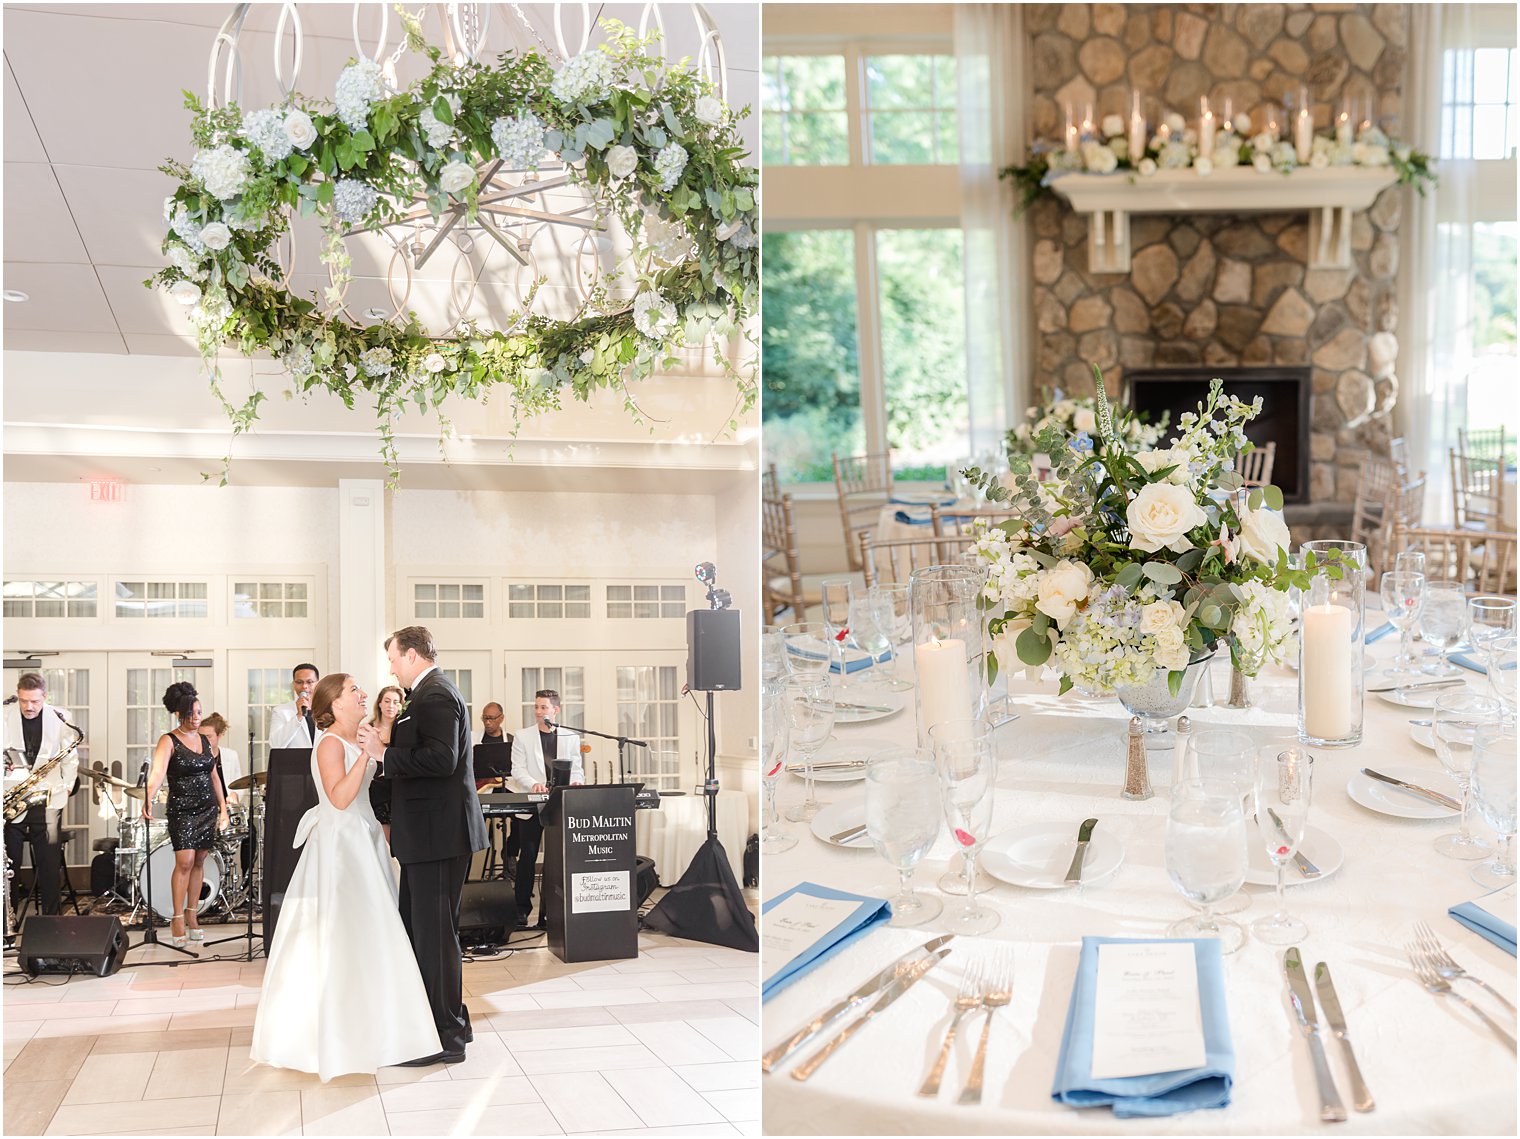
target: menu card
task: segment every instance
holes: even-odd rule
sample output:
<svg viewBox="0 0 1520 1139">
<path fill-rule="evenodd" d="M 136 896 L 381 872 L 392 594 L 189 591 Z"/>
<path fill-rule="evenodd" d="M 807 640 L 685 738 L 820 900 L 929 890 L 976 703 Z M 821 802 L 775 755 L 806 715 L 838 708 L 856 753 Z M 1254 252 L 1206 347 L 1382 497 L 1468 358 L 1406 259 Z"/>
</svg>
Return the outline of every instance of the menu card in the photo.
<svg viewBox="0 0 1520 1139">
<path fill-rule="evenodd" d="M 1098 946 L 1091 1075 L 1092 1079 L 1109 1079 L 1201 1068 L 1207 1060 L 1194 946 L 1185 942 L 1111 943 Z"/>
<path fill-rule="evenodd" d="M 761 906 L 762 1000 L 767 999 L 873 927 L 890 919 L 890 908 L 884 900 L 856 895 L 811 883 L 801 883 Z"/>
</svg>

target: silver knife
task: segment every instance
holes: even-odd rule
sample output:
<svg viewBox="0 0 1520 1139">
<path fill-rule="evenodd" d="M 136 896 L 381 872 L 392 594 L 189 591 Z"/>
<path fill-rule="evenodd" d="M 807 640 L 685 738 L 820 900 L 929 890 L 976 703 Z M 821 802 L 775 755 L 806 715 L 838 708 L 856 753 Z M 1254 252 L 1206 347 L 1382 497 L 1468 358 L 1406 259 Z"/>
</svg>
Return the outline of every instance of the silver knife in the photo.
<svg viewBox="0 0 1520 1139">
<path fill-rule="evenodd" d="M 1308 1040 L 1321 1102 L 1320 1117 L 1322 1122 L 1338 1122 L 1347 1120 L 1345 1108 L 1341 1102 L 1329 1069 L 1320 1034 L 1314 996 L 1303 967 L 1299 950 L 1295 946 L 1284 953 L 1283 967 L 1290 989 L 1290 998 L 1303 1033 Z"/>
<path fill-rule="evenodd" d="M 765 1054 L 761 1059 L 762 1071 L 767 1072 L 814 1037 L 831 1023 L 858 1006 L 889 984 L 897 980 L 921 960 L 923 954 L 938 951 L 956 935 L 944 934 L 908 951 L 853 992 L 810 1021 L 785 1041 Z"/>
<path fill-rule="evenodd" d="M 1352 1085 L 1353 1106 L 1357 1112 L 1369 1112 L 1375 1109 L 1375 1103 L 1359 1069 L 1348 1033 L 1346 1023 L 1327 963 L 1319 962 L 1315 969 L 1315 989 L 1324 1012 L 1326 1021 L 1334 1036 L 1340 1041 Z"/>
<path fill-rule="evenodd" d="M 886 713 L 893 711 L 892 707 L 884 706 L 835 701 L 835 708 L 856 711 L 868 711 Z"/>
<path fill-rule="evenodd" d="M 1305 878 L 1315 878 L 1320 877 L 1322 873 L 1317 866 L 1313 863 L 1300 851 L 1294 851 L 1293 860 L 1298 868 Z M 1268 808 L 1268 813 L 1276 827 L 1286 837 L 1286 830 L 1280 819 L 1273 808 Z"/>
<path fill-rule="evenodd" d="M 1461 804 L 1458 800 L 1438 792 L 1394 778 L 1364 767 L 1360 770 L 1366 776 L 1403 789 L 1452 810 L 1461 811 Z"/>
<path fill-rule="evenodd" d="M 868 827 L 864 824 L 847 829 L 830 836 L 830 841 L 836 844 L 843 845 L 850 843 L 868 832 Z"/>
<path fill-rule="evenodd" d="M 1413 692 L 1429 691 L 1444 688 L 1462 686 L 1466 684 L 1465 678 L 1458 677 L 1444 680 L 1414 681 L 1408 681 L 1401 683 L 1396 681 L 1380 682 L 1367 686 L 1367 691 L 1374 692 L 1402 691 Z"/>
<path fill-rule="evenodd" d="M 814 771 L 843 769 L 848 768 L 865 767 L 869 761 L 863 759 L 857 760 L 827 761 L 810 765 Z M 787 770 L 793 772 L 802 772 L 806 771 L 806 765 L 800 764 L 789 764 Z"/>
<path fill-rule="evenodd" d="M 1082 875 L 1083 865 L 1092 833 L 1099 821 L 1094 818 L 1088 818 L 1080 825 L 1076 847 L 1073 859 L 1065 877 L 1065 881 L 1080 883 Z"/>
<path fill-rule="evenodd" d="M 928 958 L 912 964 L 907 971 L 880 994 L 861 1016 L 848 1025 L 832 1038 L 815 1054 L 791 1072 L 792 1078 L 801 1081 L 808 1079 L 829 1057 L 877 1014 L 889 1006 L 950 953 L 949 948 L 941 948 Z"/>
</svg>

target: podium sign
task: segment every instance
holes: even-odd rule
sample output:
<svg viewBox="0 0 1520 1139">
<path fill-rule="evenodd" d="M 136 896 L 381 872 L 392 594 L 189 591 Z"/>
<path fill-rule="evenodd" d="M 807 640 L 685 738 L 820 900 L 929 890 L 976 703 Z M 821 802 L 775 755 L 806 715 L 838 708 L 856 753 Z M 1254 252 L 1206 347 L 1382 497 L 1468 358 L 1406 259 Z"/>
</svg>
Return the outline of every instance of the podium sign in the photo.
<svg viewBox="0 0 1520 1139">
<path fill-rule="evenodd" d="M 271 946 L 285 892 L 302 851 L 292 846 L 297 826 L 304 814 L 319 801 L 311 770 L 312 748 L 273 748 L 269 754 L 264 800 L 262 886 L 263 908 L 263 936 L 266 953 Z"/>
<path fill-rule="evenodd" d="M 544 810 L 545 854 L 543 885 L 550 948 L 562 961 L 575 962 L 636 958 L 638 954 L 635 834 L 635 788 L 631 784 L 556 788 Z"/>
</svg>

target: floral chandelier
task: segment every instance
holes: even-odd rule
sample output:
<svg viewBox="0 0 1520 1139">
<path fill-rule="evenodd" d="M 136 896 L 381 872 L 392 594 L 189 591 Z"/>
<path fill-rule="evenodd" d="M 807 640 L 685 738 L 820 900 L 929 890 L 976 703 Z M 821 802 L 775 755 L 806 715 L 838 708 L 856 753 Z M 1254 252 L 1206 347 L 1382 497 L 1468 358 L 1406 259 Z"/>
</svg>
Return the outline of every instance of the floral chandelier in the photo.
<svg viewBox="0 0 1520 1139">
<path fill-rule="evenodd" d="M 594 28 L 583 5 L 579 41 L 567 42 L 561 6 L 555 7 L 552 47 L 516 6 L 450 5 L 438 10 L 442 47 L 426 42 L 427 13 L 396 8 L 405 36 L 387 56 L 388 11 L 372 54 L 358 40 L 361 5 L 354 5 L 356 57 L 338 75 L 330 105 L 297 93 L 304 35 L 297 5 L 282 4 L 274 37 L 278 105 L 246 110 L 234 99 L 241 81 L 240 42 L 252 4 L 235 7 L 212 46 L 206 99 L 186 93 L 196 151 L 192 163 L 163 166 L 179 185 L 165 203 L 167 267 L 148 281 L 185 305 L 212 384 L 238 434 L 256 424 L 262 389 L 235 407 L 221 391 L 216 356 L 225 345 L 279 359 L 296 393 L 325 388 L 349 405 L 372 402 L 391 481 L 399 474 L 393 420 L 406 407 L 442 414 L 449 396 L 481 401 L 500 391 L 511 400 L 514 424 L 558 406 L 565 387 L 583 401 L 597 388 L 620 388 L 630 415 L 643 417 L 627 383 L 680 365 L 680 353 L 705 347 L 736 385 L 735 415 L 754 406 L 753 359 L 741 369 L 720 346 L 752 312 L 758 295 L 756 173 L 736 128 L 740 116 L 725 103 L 726 67 L 721 39 L 703 7 L 689 5 L 701 41 L 695 67 L 670 63 L 659 52 L 664 19 L 659 5 L 647 5 L 638 32 L 610 20 Z M 294 292 L 297 241 L 306 217 L 319 226 L 327 286 L 304 297 Z M 356 253 L 384 283 L 387 303 L 361 308 L 350 299 Z M 419 316 L 415 286 L 447 265 L 447 297 Z M 507 48 L 486 62 L 493 7 L 507 7 Z M 403 86 L 397 74 L 408 69 L 419 76 Z"/>
</svg>

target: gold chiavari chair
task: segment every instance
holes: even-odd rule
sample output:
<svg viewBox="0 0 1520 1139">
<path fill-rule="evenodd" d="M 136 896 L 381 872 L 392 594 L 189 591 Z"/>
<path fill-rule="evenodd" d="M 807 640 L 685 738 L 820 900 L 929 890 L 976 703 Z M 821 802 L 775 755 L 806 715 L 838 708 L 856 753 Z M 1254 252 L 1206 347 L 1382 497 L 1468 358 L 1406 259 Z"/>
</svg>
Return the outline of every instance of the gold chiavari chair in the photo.
<svg viewBox="0 0 1520 1139">
<path fill-rule="evenodd" d="M 867 530 L 860 535 L 861 558 L 864 569 L 864 583 L 868 587 L 878 584 L 907 583 L 914 570 L 935 565 L 961 564 L 967 551 L 975 545 L 975 539 L 969 535 L 875 540 Z"/>
<path fill-rule="evenodd" d="M 882 508 L 891 497 L 893 486 L 891 450 L 884 452 L 832 457 L 836 490 L 849 566 L 852 571 L 861 571 L 859 535 L 875 526 Z"/>
<path fill-rule="evenodd" d="M 1427 580 L 1448 580 L 1461 582 L 1468 592 L 1514 595 L 1516 591 L 1516 533 L 1495 530 L 1485 531 L 1459 528 L 1429 528 L 1400 526 L 1395 528 L 1393 539 L 1401 551 L 1411 550 L 1425 553 Z"/>
<path fill-rule="evenodd" d="M 1241 476 L 1246 486 L 1258 487 L 1270 484 L 1275 463 L 1276 442 L 1274 441 L 1254 449 L 1236 460 L 1236 473 Z"/>
<path fill-rule="evenodd" d="M 936 537 L 950 535 L 955 536 L 972 535 L 978 522 L 989 525 L 1019 517 L 1018 511 L 1006 507 L 988 506 L 968 508 L 942 508 L 933 503 L 930 508 L 930 519 L 932 532 Z"/>
<path fill-rule="evenodd" d="M 762 524 L 762 577 L 767 623 L 776 624 L 778 615 L 789 609 L 793 615 L 791 621 L 802 621 L 806 606 L 790 495 L 763 493 L 761 506 Z M 765 491 L 774 491 L 774 486 L 767 481 Z"/>
<path fill-rule="evenodd" d="M 1449 450 L 1455 523 L 1457 527 L 1484 530 L 1498 529 L 1500 524 L 1503 464 L 1501 459 L 1475 457 L 1455 448 Z"/>
</svg>

